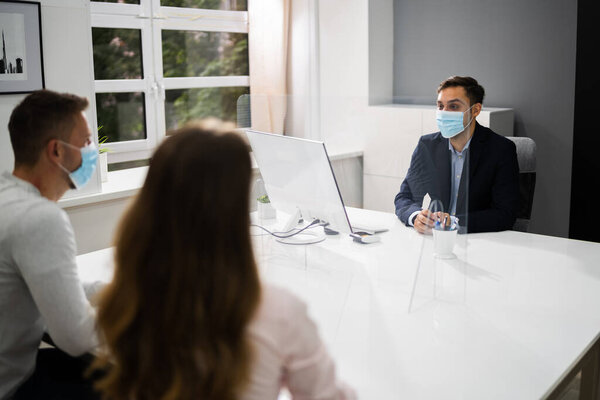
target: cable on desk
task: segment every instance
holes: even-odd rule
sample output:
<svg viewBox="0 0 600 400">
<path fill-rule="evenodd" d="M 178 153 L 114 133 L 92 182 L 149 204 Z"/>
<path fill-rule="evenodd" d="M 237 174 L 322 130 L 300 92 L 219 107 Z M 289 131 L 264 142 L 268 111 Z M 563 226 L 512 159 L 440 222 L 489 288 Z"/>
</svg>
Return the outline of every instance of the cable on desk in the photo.
<svg viewBox="0 0 600 400">
<path fill-rule="evenodd" d="M 262 226 L 255 224 L 250 224 L 250 226 L 254 226 L 261 229 L 271 235 L 278 238 L 288 238 L 296 235 L 302 232 L 307 229 L 323 225 L 319 219 L 316 219 L 302 229 L 294 228 L 292 230 L 285 232 L 272 232 Z M 292 232 L 294 233 L 287 234 L 288 232 Z M 253 236 L 258 236 L 257 234 Z M 295 232 L 292 231 L 298 230 Z"/>
</svg>

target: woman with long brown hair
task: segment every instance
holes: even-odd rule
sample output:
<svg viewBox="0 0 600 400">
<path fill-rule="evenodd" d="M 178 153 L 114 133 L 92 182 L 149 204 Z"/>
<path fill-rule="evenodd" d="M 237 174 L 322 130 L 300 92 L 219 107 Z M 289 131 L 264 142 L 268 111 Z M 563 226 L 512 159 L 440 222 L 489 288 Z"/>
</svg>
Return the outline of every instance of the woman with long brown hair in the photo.
<svg viewBox="0 0 600 400">
<path fill-rule="evenodd" d="M 96 361 L 96 367 L 106 369 L 106 375 L 96 385 L 108 399 L 262 399 L 276 399 L 282 386 L 287 386 L 291 394 L 305 398 L 334 399 L 354 396 L 350 390 L 336 382 L 333 363 L 323 346 L 302 302 L 285 290 L 261 284 L 253 255 L 249 233 L 249 197 L 251 165 L 247 144 L 235 133 L 223 132 L 221 127 L 188 125 L 177 131 L 162 144 L 153 156 L 144 186 L 123 219 L 116 238 L 114 279 L 101 296 L 98 313 L 98 325 L 106 352 Z"/>
</svg>

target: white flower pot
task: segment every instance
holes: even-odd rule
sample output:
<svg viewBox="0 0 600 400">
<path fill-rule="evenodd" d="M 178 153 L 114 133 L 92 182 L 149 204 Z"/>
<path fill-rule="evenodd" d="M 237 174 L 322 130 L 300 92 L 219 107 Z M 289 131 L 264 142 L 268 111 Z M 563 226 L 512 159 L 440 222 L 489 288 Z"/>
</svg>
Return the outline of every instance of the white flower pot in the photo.
<svg viewBox="0 0 600 400">
<path fill-rule="evenodd" d="M 258 217 L 261 219 L 271 219 L 276 218 L 276 210 L 272 207 L 271 203 L 264 203 L 257 201 L 257 205 Z"/>
<path fill-rule="evenodd" d="M 105 152 L 103 153 L 99 153 L 99 164 L 101 179 L 102 182 L 107 182 L 108 178 L 108 172 L 107 153 Z"/>
</svg>

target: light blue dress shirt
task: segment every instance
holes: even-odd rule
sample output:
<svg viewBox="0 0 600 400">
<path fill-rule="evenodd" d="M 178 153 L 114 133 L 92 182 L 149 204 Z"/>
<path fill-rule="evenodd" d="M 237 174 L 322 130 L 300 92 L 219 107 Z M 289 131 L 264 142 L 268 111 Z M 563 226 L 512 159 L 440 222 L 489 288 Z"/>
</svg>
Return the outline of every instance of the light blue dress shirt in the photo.
<svg viewBox="0 0 600 400">
<path fill-rule="evenodd" d="M 469 147 L 472 137 L 466 144 L 461 152 L 456 151 L 448 139 L 448 144 L 451 155 L 451 188 L 450 203 L 448 212 L 451 216 L 456 214 L 457 200 L 461 177 L 463 173 L 464 159 L 465 161 L 466 151 Z"/>
<path fill-rule="evenodd" d="M 456 211 L 458 192 L 460 185 L 460 181 L 463 170 L 464 162 L 466 155 L 466 151 L 469 147 L 472 137 L 471 137 L 461 152 L 456 152 L 448 139 L 448 144 L 451 155 L 451 192 L 449 210 L 443 210 L 447 212 L 454 217 Z M 421 211 L 415 211 L 410 216 L 408 220 L 410 226 L 414 226 L 414 219 Z"/>
</svg>

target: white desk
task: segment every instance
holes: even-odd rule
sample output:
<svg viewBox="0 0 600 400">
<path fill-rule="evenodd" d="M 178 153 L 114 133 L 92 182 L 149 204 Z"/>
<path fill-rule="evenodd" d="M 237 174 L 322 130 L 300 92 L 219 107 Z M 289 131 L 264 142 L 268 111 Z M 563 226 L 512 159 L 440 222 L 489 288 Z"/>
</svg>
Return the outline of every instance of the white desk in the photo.
<svg viewBox="0 0 600 400">
<path fill-rule="evenodd" d="M 268 236 L 254 236 L 256 255 L 263 279 L 288 288 L 306 301 L 325 341 L 336 360 L 341 377 L 355 387 L 361 399 L 531 399 L 555 397 L 564 382 L 589 359 L 592 367 L 597 367 L 598 354 L 596 343 L 600 333 L 600 244 L 510 231 L 462 236 L 458 259 L 448 261 L 436 260 L 431 255 L 431 237 L 425 237 L 404 226 L 391 214 L 352 209 L 351 214 L 378 220 L 389 225 L 391 230 L 383 234 L 381 243 L 365 245 L 353 242 L 346 236 L 334 236 L 316 245 L 282 245 Z M 111 280 L 111 249 L 78 256 L 82 280 Z M 588 368 L 583 379 L 595 392 L 598 369 Z M 421 264 L 412 311 L 407 310 L 419 259 Z"/>
</svg>

